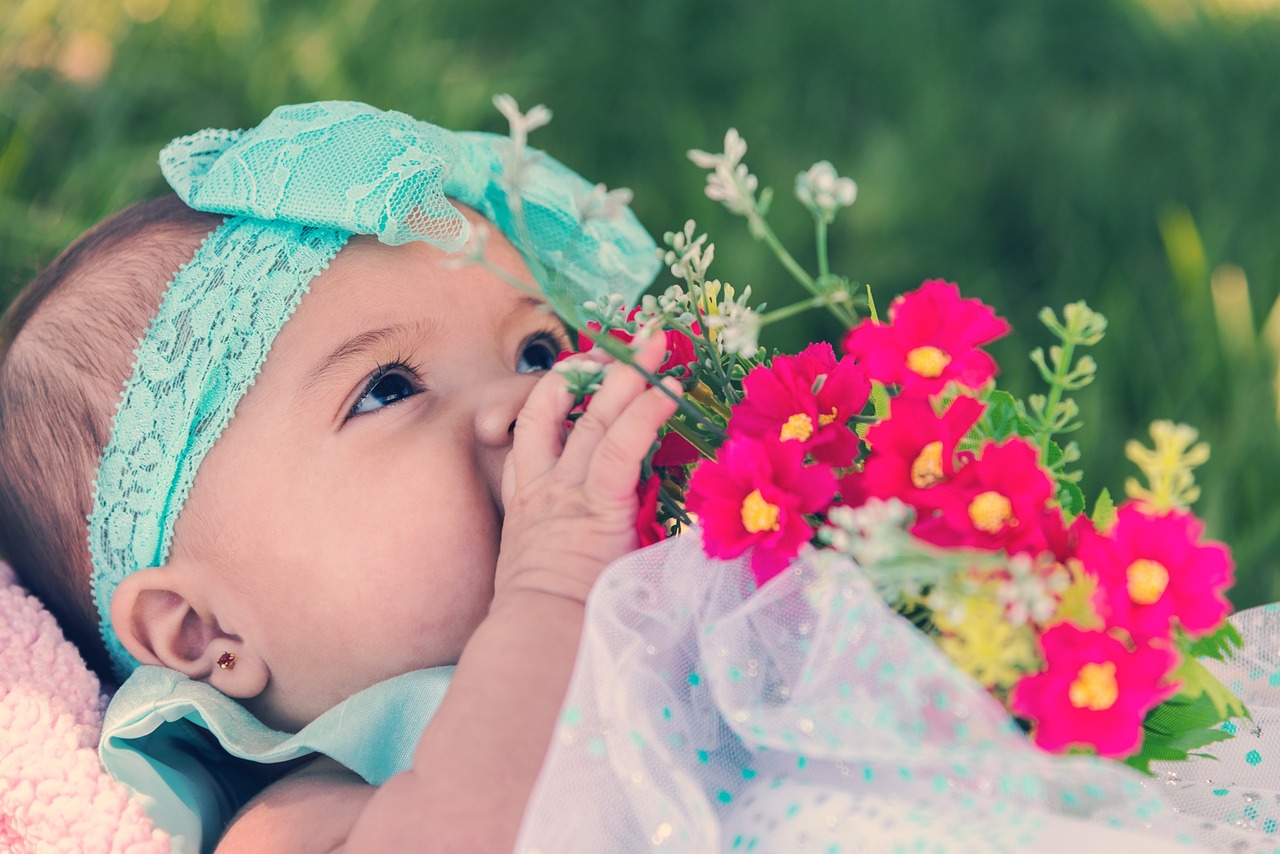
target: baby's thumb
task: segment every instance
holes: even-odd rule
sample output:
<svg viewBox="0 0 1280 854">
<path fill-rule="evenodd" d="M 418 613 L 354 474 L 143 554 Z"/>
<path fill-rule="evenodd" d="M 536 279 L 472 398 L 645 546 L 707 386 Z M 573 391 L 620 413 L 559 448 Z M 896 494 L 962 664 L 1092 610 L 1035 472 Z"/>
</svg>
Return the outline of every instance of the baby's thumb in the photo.
<svg viewBox="0 0 1280 854">
<path fill-rule="evenodd" d="M 513 453 L 508 452 L 504 460 L 501 478 L 500 495 L 504 512 L 514 499 L 515 493 L 515 469 Z"/>
</svg>

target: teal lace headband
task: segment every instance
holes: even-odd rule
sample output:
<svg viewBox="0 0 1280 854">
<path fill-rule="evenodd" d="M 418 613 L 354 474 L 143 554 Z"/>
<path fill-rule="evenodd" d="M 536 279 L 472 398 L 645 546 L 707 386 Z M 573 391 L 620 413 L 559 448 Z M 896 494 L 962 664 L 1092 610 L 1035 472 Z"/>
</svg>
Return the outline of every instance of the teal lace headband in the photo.
<svg viewBox="0 0 1280 854">
<path fill-rule="evenodd" d="M 129 573 L 166 562 L 176 521 L 201 462 L 232 417 L 238 403 L 259 372 L 274 339 L 306 291 L 352 234 L 369 234 L 392 246 L 418 239 L 455 253 L 468 243 L 469 223 L 448 199 L 473 207 L 500 229 L 522 253 L 547 297 L 562 313 L 611 292 L 634 298 L 650 283 L 659 266 L 653 242 L 627 209 L 608 217 L 591 215 L 600 191 L 554 159 L 523 146 L 523 136 L 452 132 L 401 114 L 347 101 L 279 107 L 259 127 L 246 131 L 208 130 L 173 141 L 159 157 L 165 179 L 192 208 L 229 215 L 174 277 L 137 350 L 133 372 L 124 389 L 99 466 L 88 530 L 93 567 L 92 588 L 103 639 L 118 677 L 124 678 L 139 664 L 121 645 L 110 623 L 110 605 L 116 587 Z"/>
</svg>

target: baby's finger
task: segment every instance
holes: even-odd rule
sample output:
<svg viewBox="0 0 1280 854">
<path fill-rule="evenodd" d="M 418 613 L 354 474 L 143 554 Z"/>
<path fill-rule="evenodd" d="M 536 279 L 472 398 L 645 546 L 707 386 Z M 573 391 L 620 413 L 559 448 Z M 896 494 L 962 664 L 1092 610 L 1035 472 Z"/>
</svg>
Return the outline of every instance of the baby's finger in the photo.
<svg viewBox="0 0 1280 854">
<path fill-rule="evenodd" d="M 679 394 L 681 386 L 678 380 L 669 377 L 662 380 L 661 387 L 651 388 L 633 400 L 612 424 L 598 444 L 589 464 L 584 484 L 588 495 L 598 496 L 603 500 L 622 500 L 633 494 L 640 474 L 641 464 L 652 446 L 660 427 L 676 411 L 677 403 L 666 392 Z"/>
<path fill-rule="evenodd" d="M 559 475 L 567 481 L 578 482 L 584 477 L 597 445 L 620 414 L 646 389 L 648 382 L 644 374 L 627 365 L 619 364 L 612 367 L 598 391 L 593 395 L 585 413 L 575 422 L 574 427 L 565 443 L 559 466 Z M 660 366 L 665 356 L 665 335 L 653 334 L 642 341 L 634 356 L 636 365 L 651 374 Z"/>
<path fill-rule="evenodd" d="M 537 381 L 516 418 L 510 464 L 512 474 L 517 482 L 526 483 L 542 475 L 556 464 L 564 448 L 566 418 L 574 402 L 574 396 L 569 392 L 566 378 L 554 369 Z"/>
</svg>

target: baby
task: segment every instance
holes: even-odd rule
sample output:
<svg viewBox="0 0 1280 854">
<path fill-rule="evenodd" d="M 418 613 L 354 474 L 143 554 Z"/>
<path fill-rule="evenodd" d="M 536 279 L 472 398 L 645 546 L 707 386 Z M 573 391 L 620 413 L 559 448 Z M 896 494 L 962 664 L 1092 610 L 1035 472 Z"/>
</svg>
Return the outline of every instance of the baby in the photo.
<svg viewBox="0 0 1280 854">
<path fill-rule="evenodd" d="M 655 270 L 652 244 L 630 216 L 595 221 L 579 206 L 591 187 L 554 161 L 487 134 L 457 134 L 363 105 L 332 103 L 281 109 L 245 135 L 212 131 L 174 142 L 161 162 L 178 195 L 140 204 L 89 231 L 34 281 L 5 315 L 0 372 L 0 494 L 4 552 L 100 672 L 128 677 L 109 710 L 102 755 L 109 768 L 135 787 L 180 850 L 408 850 L 431 838 L 433 850 L 509 851 L 546 749 L 577 651 L 586 597 L 605 564 L 638 547 L 636 482 L 659 427 L 674 410 L 677 381 L 652 386 L 635 370 L 612 370 L 571 432 L 564 427 L 573 399 L 560 372 L 548 372 L 569 339 L 544 299 L 509 284 L 539 272 L 543 287 L 575 298 L 643 287 Z M 485 263 L 445 266 L 487 218 L 506 235 L 468 243 Z M 640 336 L 635 362 L 653 372 L 665 358 L 662 335 Z"/>
<path fill-rule="evenodd" d="M 636 550 L 637 479 L 660 426 L 674 411 L 679 384 L 615 365 L 571 431 L 564 427 L 574 400 L 554 363 L 568 340 L 546 301 L 565 311 L 611 292 L 632 300 L 657 271 L 653 244 L 627 212 L 601 216 L 602 195 L 560 164 L 525 149 L 519 120 L 511 139 L 452 132 L 354 103 L 286 106 L 248 132 L 209 131 L 171 143 L 160 164 L 177 195 L 138 205 L 88 232 L 37 278 L 7 312 L 0 335 L 0 547 L 100 671 L 122 681 L 105 716 L 100 757 L 171 837 L 174 851 L 597 851 L 1176 850 L 1190 840 L 1225 850 L 1269 849 L 1270 766 L 1252 740 L 1230 740 L 1241 756 L 1206 770 L 1182 765 L 1154 787 L 1114 762 L 1048 755 L 1030 745 L 999 704 L 886 605 L 853 563 L 809 552 L 757 591 L 747 562 L 708 561 L 696 536 Z M 651 375 L 664 360 L 664 336 L 638 336 L 634 361 Z M 1241 661 L 1240 678 L 1258 681 L 1275 663 Z M 1269 657 L 1278 645 L 1259 628 L 1247 649 Z M 1259 735 L 1280 718 L 1250 701 Z M 511 284 L 536 278 L 541 295 Z M 486 221 L 502 234 L 479 240 Z M 1164 799 L 1181 793 L 1184 815 Z"/>
</svg>

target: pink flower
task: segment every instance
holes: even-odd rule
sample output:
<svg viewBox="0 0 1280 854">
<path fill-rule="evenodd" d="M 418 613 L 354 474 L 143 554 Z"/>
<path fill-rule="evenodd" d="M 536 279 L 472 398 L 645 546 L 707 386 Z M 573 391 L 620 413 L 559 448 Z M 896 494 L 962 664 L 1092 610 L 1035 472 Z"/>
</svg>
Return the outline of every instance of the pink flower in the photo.
<svg viewBox="0 0 1280 854">
<path fill-rule="evenodd" d="M 1082 538 L 1079 555 L 1085 567 L 1097 576 L 1099 583 L 1095 603 L 1108 624 L 1123 627 L 1138 639 L 1167 636 L 1175 622 L 1194 637 L 1215 630 L 1231 610 L 1224 592 L 1233 582 L 1233 562 L 1224 544 L 1200 541 L 1204 525 L 1191 514 L 1180 510 L 1151 515 L 1137 502 L 1129 501 L 1120 506 L 1114 525 L 1105 535 L 1090 531 Z"/>
<path fill-rule="evenodd" d="M 1176 692 L 1177 686 L 1163 682 L 1177 662 L 1177 654 L 1167 647 L 1142 645 L 1131 651 L 1105 632 L 1084 630 L 1065 622 L 1046 631 L 1039 639 L 1046 664 L 1044 671 L 1022 679 L 1011 691 L 1010 708 L 1015 714 L 1034 721 L 1033 740 L 1045 750 L 1062 752 L 1074 746 L 1092 746 L 1101 756 L 1122 757 L 1134 753 L 1141 744 L 1143 719 L 1148 711 Z"/>
<path fill-rule="evenodd" d="M 718 451 L 717 459 L 703 461 L 692 475 L 687 496 L 687 509 L 696 514 L 702 528 L 704 549 L 711 558 L 733 558 L 754 546 L 751 563 L 757 582 L 761 585 L 781 571 L 814 533 L 804 514 L 822 511 L 829 503 L 835 491 L 835 478 L 830 468 L 822 465 L 804 466 L 805 450 L 799 443 L 738 437 L 727 440 Z"/>
<path fill-rule="evenodd" d="M 939 501 L 940 513 L 917 523 L 912 532 L 922 539 L 944 547 L 957 546 L 995 551 L 1040 553 L 1051 545 L 1041 525 L 1046 521 L 1046 504 L 1053 492 L 1053 481 L 1040 466 L 1038 450 L 1024 439 L 1012 438 L 1001 444 L 988 444 L 981 449 L 981 456 L 965 465 L 958 471 Z"/>
<path fill-rule="evenodd" d="M 956 472 L 956 449 L 959 442 L 981 415 L 985 407 L 981 402 L 966 396 L 959 396 L 940 417 L 934 414 L 933 406 L 925 397 L 901 396 L 891 400 L 889 417 L 868 429 L 866 440 L 871 450 L 864 464 L 861 490 L 866 496 L 884 498 L 895 497 L 915 507 L 921 516 L 938 507 L 945 489 L 940 488 L 952 479 Z"/>
<path fill-rule="evenodd" d="M 858 437 L 847 425 L 850 418 L 861 412 L 870 394 L 870 383 L 863 368 L 848 357 L 837 360 L 831 344 L 821 342 L 812 344 L 795 356 L 778 356 L 768 365 L 755 368 L 743 378 L 744 400 L 735 407 L 727 428 L 728 436 L 748 436 L 759 439 L 769 438 L 798 443 L 819 461 L 842 467 L 851 465 L 858 452 Z"/>
<path fill-rule="evenodd" d="M 866 320 L 848 332 L 844 340 L 844 351 L 864 364 L 871 378 L 889 385 L 900 385 L 904 392 L 938 393 L 952 380 L 971 388 L 977 388 L 997 374 L 997 365 L 988 354 L 976 348 L 1009 333 L 1011 326 L 978 299 L 961 299 L 956 285 L 940 280 L 928 280 L 916 291 L 899 296 L 889 305 L 889 325 Z"/>
</svg>

